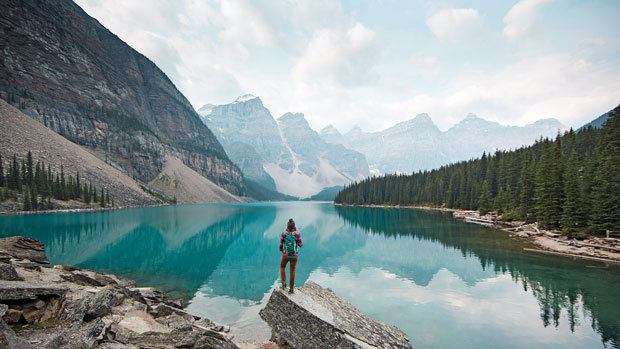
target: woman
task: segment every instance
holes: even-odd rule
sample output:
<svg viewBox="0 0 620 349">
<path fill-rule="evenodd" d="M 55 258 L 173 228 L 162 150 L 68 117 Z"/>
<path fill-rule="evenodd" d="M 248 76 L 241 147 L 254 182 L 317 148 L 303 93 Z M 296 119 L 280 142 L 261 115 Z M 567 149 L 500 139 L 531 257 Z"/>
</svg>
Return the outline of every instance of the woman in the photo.
<svg viewBox="0 0 620 349">
<path fill-rule="evenodd" d="M 296 231 L 295 222 L 291 217 L 288 222 L 286 231 L 282 233 L 280 241 L 280 251 L 283 253 L 280 265 L 280 271 L 282 283 L 282 288 L 286 288 L 287 285 L 286 280 L 286 264 L 290 261 L 290 286 L 289 293 L 294 293 L 295 270 L 298 258 L 298 253 L 297 248 L 303 246 L 300 234 Z"/>
</svg>

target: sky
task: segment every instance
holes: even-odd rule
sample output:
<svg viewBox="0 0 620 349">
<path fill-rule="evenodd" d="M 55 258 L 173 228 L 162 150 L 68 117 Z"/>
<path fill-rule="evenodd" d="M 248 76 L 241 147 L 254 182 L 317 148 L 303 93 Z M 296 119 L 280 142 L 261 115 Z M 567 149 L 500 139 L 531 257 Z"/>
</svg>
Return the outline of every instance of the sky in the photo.
<svg viewBox="0 0 620 349">
<path fill-rule="evenodd" d="M 155 62 L 170 78 L 196 109 L 207 103 L 226 104 L 247 93 L 259 96 L 275 118 L 287 112 L 302 112 L 315 131 L 331 124 L 344 133 L 357 124 L 365 131 L 377 131 L 427 112 L 440 129 L 446 130 L 470 113 L 507 125 L 524 125 L 543 118 L 556 118 L 568 127 L 577 128 L 618 105 L 620 99 L 620 0 L 530 0 L 511 1 L 353 0 L 74 0 L 89 14 L 131 46 Z"/>
</svg>

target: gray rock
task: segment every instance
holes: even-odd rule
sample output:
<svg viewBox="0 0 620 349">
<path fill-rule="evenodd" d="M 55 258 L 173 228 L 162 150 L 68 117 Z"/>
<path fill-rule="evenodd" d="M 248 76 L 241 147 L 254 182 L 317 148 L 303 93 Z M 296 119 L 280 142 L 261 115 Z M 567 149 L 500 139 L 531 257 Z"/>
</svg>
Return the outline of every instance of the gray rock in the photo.
<svg viewBox="0 0 620 349">
<path fill-rule="evenodd" d="M 0 251 L 0 263 L 10 263 L 11 257 L 11 256 L 5 253 Z"/>
<path fill-rule="evenodd" d="M 160 291 L 154 288 L 150 287 L 143 287 L 139 288 L 133 288 L 129 290 L 132 291 L 136 291 L 140 293 L 143 297 L 148 299 L 160 301 L 164 299 L 164 294 Z"/>
<path fill-rule="evenodd" d="M 164 304 L 178 309 L 182 309 L 182 299 L 180 298 L 176 299 L 164 299 Z"/>
<path fill-rule="evenodd" d="M 115 286 L 107 286 L 100 291 L 94 296 L 87 312 L 86 313 L 86 317 L 91 318 L 99 318 L 111 313 L 112 307 L 120 305 L 126 296 L 119 287 Z"/>
<path fill-rule="evenodd" d="M 175 314 L 173 314 L 168 316 L 159 318 L 156 321 L 165 326 L 181 331 L 192 331 L 192 325 L 191 320 L 189 320 L 185 317 Z"/>
<path fill-rule="evenodd" d="M 68 265 L 64 265 L 60 267 L 65 271 L 69 271 L 69 272 L 81 270 L 79 267 Z"/>
<path fill-rule="evenodd" d="M 75 324 L 73 326 L 79 326 L 82 322 L 92 302 L 92 296 L 85 296 L 66 307 L 65 310 L 61 316 L 61 320 L 67 320 Z"/>
<path fill-rule="evenodd" d="M 23 280 L 17 273 L 13 265 L 10 264 L 0 263 L 0 280 L 13 281 L 23 281 Z"/>
<path fill-rule="evenodd" d="M 0 281 L 0 301 L 11 300 L 17 300 L 36 299 L 40 296 L 53 296 L 62 297 L 67 292 L 67 288 L 50 285 L 41 284 L 22 281 Z"/>
<path fill-rule="evenodd" d="M 52 337 L 41 347 L 47 349 L 53 349 L 70 348 L 74 349 L 83 348 L 91 348 L 99 335 L 102 331 L 105 325 L 102 319 L 96 319 L 96 320 L 82 326 L 82 327 L 65 330 L 62 330 L 57 334 Z"/>
<path fill-rule="evenodd" d="M 106 286 L 109 285 L 116 285 L 119 283 L 112 278 L 100 273 L 95 273 L 92 278 L 102 285 Z"/>
<path fill-rule="evenodd" d="M 25 259 L 42 264 L 49 264 L 50 262 L 45 254 L 44 246 L 40 241 L 28 237 L 18 236 L 12 236 L 14 237 L 0 238 L 0 252 L 4 252 L 6 254 L 19 259 Z"/>
<path fill-rule="evenodd" d="M 304 286 L 297 288 L 294 294 L 289 294 L 279 288 L 274 290 L 265 308 L 258 313 L 271 326 L 273 340 L 282 341 L 294 348 L 367 348 L 377 347 L 382 348 L 411 348 L 408 336 L 396 327 L 368 318 L 357 309 L 349 303 L 339 298 L 333 291 L 323 288 L 309 280 Z"/>
<path fill-rule="evenodd" d="M 37 271 L 42 271 L 41 266 L 40 264 L 34 262 L 28 261 L 14 261 L 13 264 L 16 267 L 20 267 L 26 269 Z"/>
<path fill-rule="evenodd" d="M 155 306 L 153 308 L 151 312 L 151 315 L 155 318 L 165 317 L 173 314 L 177 314 L 177 315 L 189 318 L 192 317 L 195 319 L 196 317 L 184 311 L 167 305 L 162 303 Z"/>
<path fill-rule="evenodd" d="M 93 278 L 88 275 L 84 273 L 74 272 L 74 273 L 67 275 L 60 275 L 60 277 L 67 281 L 81 285 L 87 285 L 91 286 L 100 287 L 106 285 L 95 278 Z"/>
</svg>

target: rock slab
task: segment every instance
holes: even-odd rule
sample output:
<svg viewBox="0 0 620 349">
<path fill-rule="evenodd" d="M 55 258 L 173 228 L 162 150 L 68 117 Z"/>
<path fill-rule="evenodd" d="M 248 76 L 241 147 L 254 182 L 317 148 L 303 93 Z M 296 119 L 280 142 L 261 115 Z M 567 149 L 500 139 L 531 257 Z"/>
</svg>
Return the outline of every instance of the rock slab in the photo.
<svg viewBox="0 0 620 349">
<path fill-rule="evenodd" d="M 9 237 L 0 239 L 0 250 L 6 254 L 19 259 L 25 259 L 42 264 L 48 264 L 50 263 L 45 254 L 44 246 L 40 241 L 28 237 L 18 236 Z"/>
<path fill-rule="evenodd" d="M 262 319 L 266 321 L 272 329 L 272 340 L 298 348 L 412 348 L 408 336 L 398 328 L 367 317 L 351 304 L 338 297 L 332 290 L 324 288 L 309 280 L 304 286 L 296 289 L 294 294 L 290 294 L 285 290 L 278 288 L 273 291 L 267 304 L 259 313 Z"/>
</svg>

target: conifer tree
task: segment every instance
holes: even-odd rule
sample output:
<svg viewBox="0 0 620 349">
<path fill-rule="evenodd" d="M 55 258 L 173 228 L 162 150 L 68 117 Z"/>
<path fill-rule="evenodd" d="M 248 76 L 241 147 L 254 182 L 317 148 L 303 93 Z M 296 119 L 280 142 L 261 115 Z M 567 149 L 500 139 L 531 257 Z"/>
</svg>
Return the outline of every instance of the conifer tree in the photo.
<svg viewBox="0 0 620 349">
<path fill-rule="evenodd" d="M 53 194 L 53 177 L 50 164 L 48 164 L 47 173 L 47 186 L 46 184 L 47 191 L 46 195 L 51 197 Z"/>
<path fill-rule="evenodd" d="M 24 203 L 23 206 L 23 211 L 30 211 L 31 209 L 30 195 L 28 187 L 26 187 L 26 190 L 23 196 Z"/>
<path fill-rule="evenodd" d="M 27 155 L 26 166 L 26 174 L 25 183 L 26 183 L 32 187 L 34 176 L 33 167 L 34 165 L 31 151 L 28 151 Z"/>
<path fill-rule="evenodd" d="M 577 161 L 577 154 L 575 150 L 573 150 L 566 165 L 564 176 L 564 184 L 565 200 L 563 206 L 562 218 L 561 223 L 563 230 L 569 234 L 584 228 L 583 221 L 580 183 L 578 175 L 579 169 Z"/>
<path fill-rule="evenodd" d="M 38 209 L 38 197 L 36 187 L 32 187 L 30 190 L 30 200 L 31 210 L 37 211 Z"/>
<path fill-rule="evenodd" d="M 60 199 L 63 200 L 67 200 L 68 196 L 65 178 L 64 173 L 64 169 L 62 163 L 61 165 L 60 184 L 59 189 L 60 187 Z"/>
<path fill-rule="evenodd" d="M 93 187 L 92 194 L 93 195 L 92 200 L 93 203 L 98 203 L 99 201 L 97 194 L 97 192 L 96 187 Z"/>
<path fill-rule="evenodd" d="M 106 197 L 105 201 L 107 207 L 108 206 L 110 205 L 110 202 L 109 189 L 106 189 Z"/>
<path fill-rule="evenodd" d="M 90 202 L 90 191 L 86 184 L 87 183 L 84 183 L 82 191 L 83 197 L 83 201 L 87 204 L 91 203 Z"/>
<path fill-rule="evenodd" d="M 545 228 L 549 229 L 558 228 L 560 219 L 562 212 L 562 201 L 563 197 L 562 182 L 559 163 L 561 158 L 559 143 L 546 142 L 536 175 L 535 196 L 536 216 L 540 225 Z"/>
<path fill-rule="evenodd" d="M 520 179 L 522 188 L 520 198 L 520 214 L 523 220 L 528 223 L 534 220 L 533 213 L 534 191 L 535 163 L 535 159 L 532 157 L 531 163 L 529 159 L 524 162 L 521 172 L 521 177 Z"/>
<path fill-rule="evenodd" d="M 75 195 L 74 199 L 79 199 L 81 196 L 81 190 L 82 188 L 80 184 L 80 178 L 79 171 L 78 169 L 76 176 L 76 183 L 75 187 L 76 189 L 74 195 Z"/>
<path fill-rule="evenodd" d="M 480 215 L 486 215 L 491 209 L 490 193 L 488 181 L 484 180 L 482 185 L 482 189 L 478 202 L 478 206 Z"/>
<path fill-rule="evenodd" d="M 101 188 L 100 197 L 100 199 L 99 203 L 101 207 L 105 207 L 105 199 L 104 190 L 105 189 Z"/>
<path fill-rule="evenodd" d="M 25 161 L 22 157 L 21 164 L 21 169 L 20 174 L 21 174 L 19 179 L 20 183 L 19 188 L 18 186 L 18 191 L 22 192 L 22 186 L 28 185 L 29 184 L 27 180 L 26 165 Z"/>
</svg>

